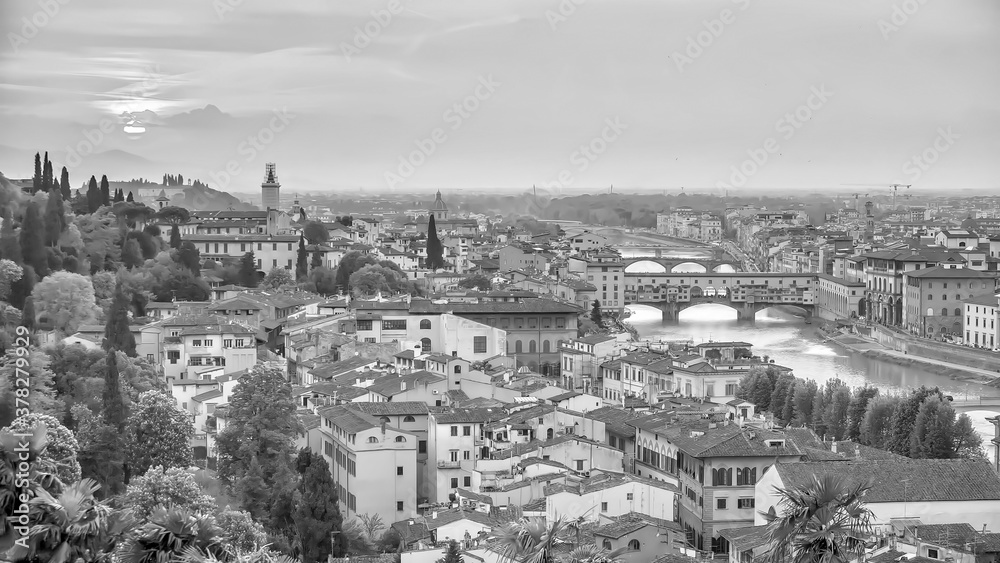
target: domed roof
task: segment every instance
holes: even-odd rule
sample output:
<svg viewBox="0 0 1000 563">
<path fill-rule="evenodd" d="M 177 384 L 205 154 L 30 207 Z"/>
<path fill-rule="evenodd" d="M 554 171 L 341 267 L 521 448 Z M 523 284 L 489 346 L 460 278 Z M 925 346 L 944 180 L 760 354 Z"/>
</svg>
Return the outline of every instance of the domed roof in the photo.
<svg viewBox="0 0 1000 563">
<path fill-rule="evenodd" d="M 441 192 L 437 191 L 435 200 L 432 207 L 432 210 L 437 211 L 446 211 L 447 207 L 442 198 Z"/>
</svg>

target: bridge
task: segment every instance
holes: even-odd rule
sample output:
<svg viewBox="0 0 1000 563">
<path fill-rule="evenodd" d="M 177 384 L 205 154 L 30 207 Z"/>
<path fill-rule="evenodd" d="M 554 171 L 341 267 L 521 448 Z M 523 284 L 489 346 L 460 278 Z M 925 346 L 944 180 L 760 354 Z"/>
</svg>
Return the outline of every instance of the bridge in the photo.
<svg viewBox="0 0 1000 563">
<path fill-rule="evenodd" d="M 817 276 L 812 274 L 754 273 L 744 272 L 722 273 L 716 272 L 694 273 L 630 273 L 626 271 L 624 293 L 625 303 L 646 305 L 660 308 L 664 321 L 677 322 L 681 311 L 694 306 L 711 303 L 726 305 L 736 310 L 740 321 L 753 322 L 757 312 L 773 307 L 792 307 L 802 311 L 806 319 L 813 315 Z"/>
<path fill-rule="evenodd" d="M 963 413 L 971 411 L 983 410 L 992 411 L 1000 414 L 1000 396 L 994 397 L 985 397 L 961 400 L 956 398 L 952 400 L 950 404 L 957 413 Z"/>
<path fill-rule="evenodd" d="M 738 271 L 741 267 L 741 261 L 725 252 L 719 249 L 699 249 L 694 253 L 685 253 L 676 249 L 664 248 L 654 248 L 654 256 L 636 256 L 623 259 L 625 273 L 646 274 L 681 273 L 675 272 L 676 268 L 682 265 L 692 264 L 702 267 L 706 273 L 719 272 L 724 266 L 728 266 L 727 272 L 732 273 Z"/>
</svg>

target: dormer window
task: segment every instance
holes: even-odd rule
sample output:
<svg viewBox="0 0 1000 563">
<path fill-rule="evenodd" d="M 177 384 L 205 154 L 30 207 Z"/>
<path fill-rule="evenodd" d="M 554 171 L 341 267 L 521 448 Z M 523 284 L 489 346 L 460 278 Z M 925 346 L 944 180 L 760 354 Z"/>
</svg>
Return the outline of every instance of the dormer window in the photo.
<svg viewBox="0 0 1000 563">
<path fill-rule="evenodd" d="M 784 447 L 785 443 L 785 440 L 781 439 L 776 439 L 772 440 L 767 440 L 765 444 L 769 447 Z"/>
</svg>

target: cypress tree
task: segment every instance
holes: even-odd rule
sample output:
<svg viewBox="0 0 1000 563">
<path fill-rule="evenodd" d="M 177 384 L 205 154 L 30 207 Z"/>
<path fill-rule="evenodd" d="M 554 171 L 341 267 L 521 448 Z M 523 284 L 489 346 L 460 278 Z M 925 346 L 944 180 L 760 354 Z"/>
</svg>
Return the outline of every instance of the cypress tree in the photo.
<svg viewBox="0 0 1000 563">
<path fill-rule="evenodd" d="M 308 274 L 308 258 L 305 246 L 304 238 L 301 234 L 297 253 L 296 270 L 296 279 L 300 280 Z"/>
<path fill-rule="evenodd" d="M 101 192 L 95 177 L 92 175 L 90 179 L 86 195 L 88 206 L 88 212 L 93 213 L 97 211 L 101 205 Z"/>
<path fill-rule="evenodd" d="M 178 224 L 172 224 L 169 242 L 169 246 L 172 248 L 179 248 L 183 242 L 180 234 Z M 131 191 L 130 196 L 131 198 Z"/>
<path fill-rule="evenodd" d="M 59 183 L 62 196 L 64 200 L 68 200 L 72 199 L 72 195 L 70 186 L 68 170 L 64 165 L 61 172 L 61 178 Z"/>
<path fill-rule="evenodd" d="M 40 153 L 36 152 L 34 164 L 34 173 L 33 178 L 32 193 L 36 193 L 41 189 L 42 183 L 42 177 L 43 173 L 41 157 Z"/>
<path fill-rule="evenodd" d="M 57 190 L 52 189 L 49 193 L 46 209 L 45 220 L 45 241 L 47 245 L 55 247 L 58 243 L 60 237 L 66 226 L 65 221 L 65 213 L 63 203 L 62 194 Z"/>
<path fill-rule="evenodd" d="M 590 316 L 592 321 L 596 324 L 601 325 L 602 323 L 602 312 L 601 305 L 600 301 L 595 299 L 592 304 L 591 314 Z"/>
<path fill-rule="evenodd" d="M 102 397 L 103 401 L 103 414 L 105 423 L 120 432 L 124 427 L 126 417 L 124 405 L 121 394 L 120 375 L 117 363 L 116 350 L 109 349 L 106 357 L 107 367 L 105 375 L 105 384 Z"/>
<path fill-rule="evenodd" d="M 317 246 L 312 255 L 311 263 L 310 265 L 312 269 L 315 269 L 323 266 L 323 255 L 318 245 Z"/>
<path fill-rule="evenodd" d="M 127 202 L 133 202 L 134 200 L 133 195 L 134 194 L 130 191 L 126 199 Z"/>
<path fill-rule="evenodd" d="M 258 286 L 259 281 L 259 277 L 257 273 L 256 262 L 253 250 L 243 255 L 241 260 L 238 277 L 240 285 L 249 288 L 254 288 Z"/>
<path fill-rule="evenodd" d="M 130 302 L 119 281 L 116 288 L 105 329 L 104 349 L 112 351 L 119 350 L 131 357 L 136 357 L 136 345 L 134 336 L 131 331 L 128 316 Z"/>
<path fill-rule="evenodd" d="M 25 262 L 34 268 L 39 277 L 43 277 L 48 274 L 48 264 L 45 246 L 45 230 L 38 204 L 33 201 L 28 204 L 21 225 L 19 237 L 22 255 Z"/>
<path fill-rule="evenodd" d="M 9 301 L 12 306 L 23 309 L 27 299 L 31 296 L 34 287 L 37 281 L 37 277 L 33 268 L 29 265 L 23 265 L 24 271 L 22 277 L 11 285 L 11 292 L 9 297 Z"/>
<path fill-rule="evenodd" d="M 21 325 L 27 328 L 30 333 L 34 333 L 36 328 L 36 317 L 35 308 L 33 302 L 33 298 L 29 296 L 25 301 L 22 311 L 22 318 Z"/>
<path fill-rule="evenodd" d="M 101 205 L 110 205 L 111 201 L 110 194 L 110 189 L 109 182 L 106 175 L 102 175 L 100 187 L 100 201 Z"/>
<path fill-rule="evenodd" d="M 42 185 L 41 187 L 42 191 L 48 192 L 52 187 L 53 175 L 52 164 L 49 160 L 47 151 L 45 151 L 42 175 Z"/>
<path fill-rule="evenodd" d="M 432 214 L 429 219 L 427 237 L 427 256 L 426 267 L 432 270 L 436 270 L 444 267 L 443 250 L 443 246 L 438 237 L 434 215 Z"/>
</svg>

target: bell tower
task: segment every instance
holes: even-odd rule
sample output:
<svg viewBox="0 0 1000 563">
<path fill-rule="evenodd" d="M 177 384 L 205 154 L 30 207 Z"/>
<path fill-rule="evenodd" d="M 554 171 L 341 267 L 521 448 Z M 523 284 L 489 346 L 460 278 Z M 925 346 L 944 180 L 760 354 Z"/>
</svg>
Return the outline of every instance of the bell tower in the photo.
<svg viewBox="0 0 1000 563">
<path fill-rule="evenodd" d="M 276 165 L 273 163 L 266 163 L 265 176 L 264 182 L 261 185 L 262 207 L 265 211 L 269 209 L 278 209 L 280 198 L 280 185 L 276 173 Z"/>
</svg>

